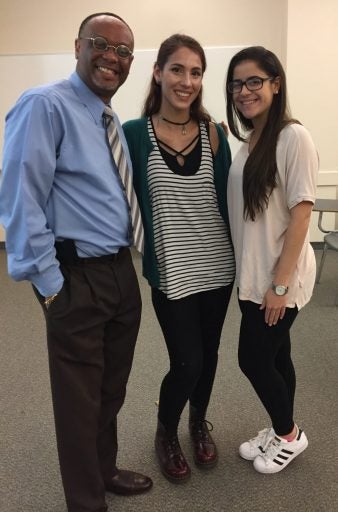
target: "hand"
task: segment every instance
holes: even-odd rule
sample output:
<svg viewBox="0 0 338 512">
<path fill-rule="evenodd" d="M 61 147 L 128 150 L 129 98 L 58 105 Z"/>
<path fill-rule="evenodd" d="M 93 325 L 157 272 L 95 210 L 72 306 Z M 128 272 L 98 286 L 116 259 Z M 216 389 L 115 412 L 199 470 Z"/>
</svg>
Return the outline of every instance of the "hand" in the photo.
<svg viewBox="0 0 338 512">
<path fill-rule="evenodd" d="M 269 288 L 264 296 L 263 301 L 260 307 L 261 310 L 265 308 L 265 321 L 269 326 L 276 325 L 279 319 L 283 318 L 285 314 L 287 301 L 287 294 L 282 296 L 277 296 L 272 289 Z"/>
<path fill-rule="evenodd" d="M 227 125 L 226 125 L 224 121 L 222 121 L 219 123 L 222 128 L 224 132 L 226 137 L 228 138 L 229 134 L 229 129 Z"/>
</svg>

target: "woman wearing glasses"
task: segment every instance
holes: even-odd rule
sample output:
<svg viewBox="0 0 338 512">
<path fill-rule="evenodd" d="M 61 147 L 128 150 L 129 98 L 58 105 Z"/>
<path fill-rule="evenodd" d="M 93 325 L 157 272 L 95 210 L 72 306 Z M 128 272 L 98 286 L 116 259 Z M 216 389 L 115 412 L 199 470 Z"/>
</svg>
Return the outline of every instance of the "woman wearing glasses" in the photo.
<svg viewBox="0 0 338 512">
<path fill-rule="evenodd" d="M 293 412 L 296 379 L 290 352 L 290 330 L 299 310 L 310 300 L 315 280 L 315 256 L 309 241 L 308 227 L 312 208 L 315 198 L 318 157 L 309 133 L 300 123 L 290 117 L 287 107 L 286 80 L 282 65 L 273 53 L 261 47 L 248 47 L 232 57 L 228 70 L 226 84 L 227 113 L 230 132 L 243 143 L 231 166 L 228 185 L 228 200 L 230 224 L 235 253 L 239 303 L 242 315 L 239 344 L 239 362 L 241 369 L 250 381 L 271 419 L 271 426 L 260 431 L 257 436 L 240 445 L 239 452 L 242 457 L 253 462 L 254 468 L 260 473 L 275 473 L 282 470 L 307 447 L 308 442 L 304 432 L 294 423 Z"/>
<path fill-rule="evenodd" d="M 202 105 L 202 80 L 206 65 L 204 51 L 197 41 L 186 35 L 173 35 L 163 42 L 159 50 L 148 95 L 146 99 L 142 118 L 128 122 L 124 126 L 134 169 L 134 182 L 142 212 L 145 234 L 143 272 L 151 287 L 153 305 L 165 339 L 170 359 L 170 368 L 161 385 L 155 447 L 162 473 L 171 482 L 178 483 L 186 481 L 190 475 L 190 468 L 178 441 L 177 430 L 181 414 L 188 400 L 190 405 L 189 427 L 193 446 L 195 463 L 206 470 L 217 463 L 217 448 L 207 428 L 211 426 L 205 419 L 216 370 L 221 332 L 232 290 L 235 271 L 233 251 L 227 222 L 226 185 L 230 159 L 229 147 L 221 127 L 210 122 L 210 117 Z"/>
</svg>

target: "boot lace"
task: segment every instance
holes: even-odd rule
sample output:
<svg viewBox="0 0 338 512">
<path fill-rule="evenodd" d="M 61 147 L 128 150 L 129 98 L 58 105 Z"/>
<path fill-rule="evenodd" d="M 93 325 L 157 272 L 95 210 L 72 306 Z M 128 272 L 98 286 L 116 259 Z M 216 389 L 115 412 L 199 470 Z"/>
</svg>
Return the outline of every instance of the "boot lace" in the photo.
<svg viewBox="0 0 338 512">
<path fill-rule="evenodd" d="M 203 440 L 207 441 L 209 438 L 209 432 L 213 431 L 213 424 L 209 421 L 205 419 L 203 420 L 199 420 L 195 422 L 192 423 L 192 432 L 196 435 L 200 436 Z"/>
</svg>

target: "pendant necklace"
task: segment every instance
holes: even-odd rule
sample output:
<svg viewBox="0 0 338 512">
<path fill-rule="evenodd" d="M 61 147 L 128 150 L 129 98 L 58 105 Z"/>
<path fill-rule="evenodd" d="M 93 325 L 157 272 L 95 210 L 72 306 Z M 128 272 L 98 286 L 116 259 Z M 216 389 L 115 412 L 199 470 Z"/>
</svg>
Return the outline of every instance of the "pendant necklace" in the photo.
<svg viewBox="0 0 338 512">
<path fill-rule="evenodd" d="M 164 121 L 170 124 L 180 126 L 182 127 L 182 135 L 186 135 L 187 131 L 186 129 L 186 125 L 191 121 L 191 117 L 189 115 L 189 118 L 184 122 L 174 122 L 169 120 L 161 115 L 159 115 L 159 118 Z"/>
</svg>

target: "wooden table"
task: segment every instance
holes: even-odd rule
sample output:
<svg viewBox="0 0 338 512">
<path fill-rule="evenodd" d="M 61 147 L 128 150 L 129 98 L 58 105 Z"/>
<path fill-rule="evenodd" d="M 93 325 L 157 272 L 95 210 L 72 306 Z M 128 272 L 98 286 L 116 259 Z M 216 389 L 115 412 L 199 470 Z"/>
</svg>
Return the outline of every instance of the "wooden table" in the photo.
<svg viewBox="0 0 338 512">
<path fill-rule="evenodd" d="M 313 209 L 313 211 L 317 211 L 319 212 L 318 223 L 318 228 L 324 233 L 329 233 L 333 230 L 325 230 L 322 225 L 322 221 L 323 215 L 325 212 L 334 213 L 338 213 L 338 199 L 316 199 Z"/>
</svg>

